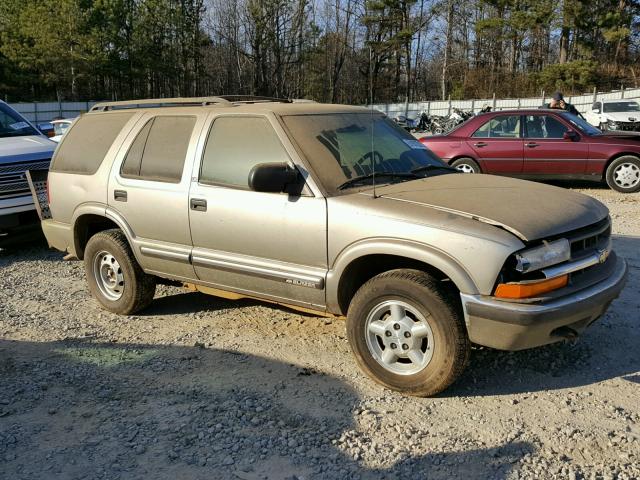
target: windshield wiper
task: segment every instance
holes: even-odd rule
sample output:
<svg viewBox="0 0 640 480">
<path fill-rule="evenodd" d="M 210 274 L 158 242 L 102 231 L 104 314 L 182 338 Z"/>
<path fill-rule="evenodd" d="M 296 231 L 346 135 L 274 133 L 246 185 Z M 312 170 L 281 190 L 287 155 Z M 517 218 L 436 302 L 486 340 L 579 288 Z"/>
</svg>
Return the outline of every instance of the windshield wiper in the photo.
<svg viewBox="0 0 640 480">
<path fill-rule="evenodd" d="M 412 172 L 375 172 L 375 177 L 392 177 L 408 179 L 416 179 L 423 178 L 418 175 Z M 355 177 L 346 181 L 337 187 L 338 190 L 342 190 L 351 186 L 357 183 L 371 179 L 374 177 L 374 172 L 369 174 L 363 175 Z"/>
<path fill-rule="evenodd" d="M 436 170 L 445 170 L 459 173 L 460 171 L 453 167 L 452 167 L 445 165 L 441 165 L 429 164 L 427 165 L 421 166 L 411 170 L 411 173 L 416 174 L 422 172 L 424 172 Z"/>
</svg>

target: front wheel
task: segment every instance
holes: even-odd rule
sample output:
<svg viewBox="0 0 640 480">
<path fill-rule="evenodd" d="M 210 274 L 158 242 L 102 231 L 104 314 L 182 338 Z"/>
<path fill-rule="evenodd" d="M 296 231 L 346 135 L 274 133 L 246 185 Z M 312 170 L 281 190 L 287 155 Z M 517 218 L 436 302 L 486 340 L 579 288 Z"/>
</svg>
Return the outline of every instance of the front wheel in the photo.
<svg viewBox="0 0 640 480">
<path fill-rule="evenodd" d="M 441 283 L 421 270 L 390 270 L 371 279 L 358 290 L 350 305 L 347 318 L 347 333 L 350 345 L 360 368 L 376 381 L 386 387 L 406 394 L 418 396 L 430 396 L 441 392 L 454 382 L 465 368 L 469 353 L 469 343 L 460 306 L 454 295 L 442 287 Z"/>
<path fill-rule="evenodd" d="M 92 294 L 104 308 L 114 313 L 127 315 L 137 312 L 150 304 L 154 296 L 156 284 L 155 277 L 145 273 L 138 264 L 123 232 L 116 229 L 99 232 L 90 238 L 85 249 L 84 264 L 89 288 Z"/>
<path fill-rule="evenodd" d="M 609 165 L 604 176 L 609 187 L 619 192 L 626 193 L 633 193 L 640 190 L 640 158 L 631 155 L 627 155 L 616 159 Z"/>
</svg>

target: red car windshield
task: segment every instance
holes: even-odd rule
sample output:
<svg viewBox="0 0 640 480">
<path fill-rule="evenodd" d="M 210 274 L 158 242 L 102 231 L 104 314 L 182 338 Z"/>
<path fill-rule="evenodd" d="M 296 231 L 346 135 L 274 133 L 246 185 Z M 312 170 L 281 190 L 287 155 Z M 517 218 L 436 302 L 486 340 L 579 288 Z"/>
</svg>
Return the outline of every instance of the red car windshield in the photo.
<svg viewBox="0 0 640 480">
<path fill-rule="evenodd" d="M 581 132 L 589 136 L 601 135 L 602 131 L 590 124 L 585 120 L 572 114 L 564 111 L 561 115 L 564 119 L 568 121 Z"/>
</svg>

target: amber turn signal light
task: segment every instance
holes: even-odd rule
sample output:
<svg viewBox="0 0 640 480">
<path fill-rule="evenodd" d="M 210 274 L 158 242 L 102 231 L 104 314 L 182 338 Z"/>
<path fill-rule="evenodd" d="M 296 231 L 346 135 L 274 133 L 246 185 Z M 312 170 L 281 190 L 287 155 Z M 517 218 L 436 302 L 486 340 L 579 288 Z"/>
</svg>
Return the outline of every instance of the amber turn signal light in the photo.
<svg viewBox="0 0 640 480">
<path fill-rule="evenodd" d="M 538 295 L 564 287 L 568 284 L 568 275 L 563 275 L 563 276 L 547 280 L 543 280 L 538 282 L 522 283 L 499 284 L 496 289 L 495 296 L 499 298 L 518 299 L 534 297 Z"/>
</svg>

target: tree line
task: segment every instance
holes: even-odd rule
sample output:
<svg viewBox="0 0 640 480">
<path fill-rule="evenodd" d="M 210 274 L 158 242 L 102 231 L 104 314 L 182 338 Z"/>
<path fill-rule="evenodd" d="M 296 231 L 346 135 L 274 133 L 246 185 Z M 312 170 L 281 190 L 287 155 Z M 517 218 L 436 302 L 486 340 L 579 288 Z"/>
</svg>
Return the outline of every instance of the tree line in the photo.
<svg viewBox="0 0 640 480">
<path fill-rule="evenodd" d="M 344 103 L 396 102 L 440 99 L 528 96 L 559 89 L 569 93 L 637 85 L 639 46 L 638 24 L 640 5 L 636 0 L 141 0 L 1 0 L 0 5 L 0 95 L 10 101 L 122 99 L 227 94 L 247 94 L 302 98 Z"/>
</svg>

